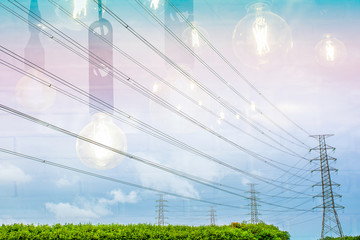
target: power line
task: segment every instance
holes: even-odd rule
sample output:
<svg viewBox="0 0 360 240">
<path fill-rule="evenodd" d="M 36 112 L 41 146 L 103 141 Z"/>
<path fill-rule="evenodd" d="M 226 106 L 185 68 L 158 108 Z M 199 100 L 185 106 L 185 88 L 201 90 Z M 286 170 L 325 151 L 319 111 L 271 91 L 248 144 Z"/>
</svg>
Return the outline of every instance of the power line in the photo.
<svg viewBox="0 0 360 240">
<path fill-rule="evenodd" d="M 215 47 L 188 19 L 184 16 L 182 12 L 178 10 L 176 6 L 170 1 L 172 0 L 166 0 L 168 3 L 182 18 L 191 28 L 196 30 L 201 39 L 219 56 L 235 73 L 244 81 L 260 96 L 268 103 L 273 107 L 283 116 L 292 123 L 299 129 L 305 133 L 306 135 L 310 135 L 311 134 L 302 127 L 291 119 L 274 104 L 259 91 L 242 73 Z M 265 116 L 260 109 L 256 109 L 261 115 Z M 250 106 L 252 102 L 247 101 Z M 143 3 L 142 5 L 145 7 Z"/>
<path fill-rule="evenodd" d="M 306 165 L 305 164 L 302 168 L 301 167 L 302 171 L 306 170 L 309 171 L 309 169 L 305 169 L 309 164 L 310 166 L 310 161 L 308 161 Z M 285 175 L 285 173 L 282 174 L 282 175 L 275 179 L 278 180 L 284 177 Z M 301 182 L 303 182 L 303 180 L 300 180 L 295 183 L 298 184 Z M 289 176 L 291 177 L 286 180 L 289 181 L 292 177 L 293 179 L 293 176 Z M 304 172 L 301 174 L 299 175 L 302 176 L 306 173 Z M 300 168 L 296 173 L 297 175 L 300 171 Z M 296 166 L 300 161 L 299 161 L 294 165 Z M 272 191 L 274 190 L 269 190 Z"/>
<path fill-rule="evenodd" d="M 205 200 L 200 199 L 169 192 L 149 187 L 144 187 L 144 186 L 129 182 L 106 176 L 75 168 L 65 165 L 46 160 L 39 158 L 12 151 L 4 148 L 0 148 L 0 152 L 6 153 L 12 155 L 33 161 L 60 168 L 75 172 L 86 175 L 101 179 L 119 183 L 126 185 L 151 191 L 166 195 L 177 197 L 181 198 L 200 202 L 214 205 L 232 208 L 245 209 L 245 207 L 238 206 L 221 203 Z M 309 211 L 304 209 L 298 210 L 302 212 L 304 211 Z M 264 210 L 267 211 L 275 211 L 273 210 Z M 276 212 L 281 212 L 280 210 Z M 288 210 L 285 211 L 288 212 Z"/>
<path fill-rule="evenodd" d="M 204 85 L 203 85 L 177 64 L 164 54 L 147 40 L 143 36 L 137 32 L 109 8 L 103 4 L 102 6 L 105 11 L 111 16 L 119 23 L 136 37 L 167 62 L 179 72 L 188 79 L 195 84 L 201 89 L 208 95 L 236 116 L 237 114 L 243 120 L 248 122 L 253 128 L 263 134 L 263 132 L 252 124 L 250 120 L 245 117 L 240 115 L 240 111 L 235 107 L 223 100 L 224 99 L 217 95 Z M 278 136 L 296 145 L 301 146 L 285 138 L 280 135 L 276 134 Z M 98 0 L 92 0 L 96 3 L 98 3 Z M 270 129 L 266 129 L 274 134 Z"/>
<path fill-rule="evenodd" d="M 321 218 L 319 217 L 321 216 L 316 216 L 316 217 L 308 219 L 307 220 L 294 223 L 291 223 L 292 226 L 304 224 L 302 223 L 308 223 L 313 220 Z"/>
<path fill-rule="evenodd" d="M 141 63 L 122 50 L 107 39 L 95 32 L 94 35 L 95 35 L 106 43 L 114 48 L 118 52 L 131 61 L 147 72 L 155 78 L 190 101 L 197 106 L 207 112 L 216 117 L 218 117 L 218 114 L 204 106 L 203 104 L 198 104 L 198 102 L 191 97 L 168 82 Z M 288 154 L 292 156 L 303 158 L 303 157 L 285 146 L 278 141 L 272 138 L 269 138 L 279 145 L 287 150 L 287 152 L 254 136 L 246 132 L 240 128 L 225 119 L 221 120 L 239 131 L 253 138 L 258 141 L 271 147 L 275 149 Z M 68 16 L 72 18 L 72 14 L 65 9 L 57 3 L 52 0 L 47 0 L 59 9 Z M 76 18 L 74 20 L 85 28 L 89 31 L 93 30 L 82 21 Z"/>
<path fill-rule="evenodd" d="M 181 198 L 196 201 L 213 205 L 217 205 L 227 207 L 234 208 L 238 208 L 242 209 L 242 207 L 209 201 L 182 195 L 149 187 L 144 187 L 144 186 L 129 182 L 110 177 L 98 174 L 72 167 L 57 163 L 42 159 L 27 155 L 16 152 L 2 148 L 0 148 L 0 152 L 6 153 L 12 155 L 27 159 L 33 161 L 60 168 L 74 172 L 86 175 L 105 180 L 122 184 L 142 189 L 167 195 Z"/>
<path fill-rule="evenodd" d="M 178 114 L 194 123 L 204 129 L 234 146 L 254 157 L 266 163 L 283 171 L 287 171 L 275 165 L 270 163 L 264 159 L 265 157 L 251 151 L 240 146 L 228 139 L 223 137 L 223 136 L 205 126 L 189 116 L 178 110 L 173 106 L 164 101 L 164 100 L 160 98 L 156 100 L 154 100 L 164 106 L 170 110 Z M 137 85 L 140 89 L 134 87 L 135 83 L 131 78 L 120 72 L 121 80 L 117 75 L 116 78 L 137 91 L 143 94 L 145 90 L 141 85 Z M 91 60 L 83 56 L 79 53 L 69 47 L 57 39 L 52 35 L 50 35 L 42 29 L 39 29 L 35 24 L 34 27 L 37 27 L 39 31 L 41 31 L 51 38 L 67 48 L 71 51 L 75 53 L 79 56 L 84 58 L 85 60 L 89 61 Z M 155 98 L 153 94 L 147 90 L 146 96 L 153 100 Z M 72 42 L 72 44 L 80 48 L 87 49 L 77 43 L 76 44 Z M 17 15 L 20 19 L 23 17 Z M 271 159 L 265 158 L 272 161 L 275 161 Z M 109 74 L 113 74 L 112 72 L 108 72 Z M 50 24 L 49 28 L 53 27 Z M 100 63 L 100 67 L 103 68 L 103 67 Z M 25 21 L 27 19 L 21 19 Z M 47 23 L 44 20 L 43 23 Z M 92 53 L 87 51 L 88 53 L 90 54 Z M 15 15 L 16 13 L 11 12 Z M 58 32 L 57 34 L 61 36 Z M 150 95 L 152 97 L 149 97 L 149 93 Z M 23 6 L 23 8 L 27 8 Z M 10 11 L 12 10 L 6 9 Z M 65 37 L 69 38 L 68 36 Z M 98 58 L 97 56 L 94 57 Z M 31 24 L 33 23 L 28 23 Z"/>
<path fill-rule="evenodd" d="M 270 161 L 276 162 L 276 163 L 281 164 L 288 167 L 293 168 L 292 166 L 289 166 L 285 164 L 281 163 L 280 163 L 276 161 L 271 159 Z M 54 1 L 50 0 L 48 1 L 52 1 L 52 2 Z M 272 166 L 274 167 L 273 164 Z M 56 6 L 58 6 L 57 4 Z M 262 155 L 261 157 L 263 157 Z M 108 41 L 107 40 L 107 42 L 108 42 Z M 112 46 L 113 46 L 113 45 L 112 44 Z M 270 163 L 270 165 L 271 165 L 271 164 Z M 280 168 L 280 170 L 281 170 L 281 169 Z M 284 170 L 283 169 L 283 171 L 284 171 Z"/>
<path fill-rule="evenodd" d="M 6 62 L 4 64 L 4 61 L 0 59 L 0 63 L 11 68 L 16 71 L 20 73 L 24 74 L 29 77 L 32 78 L 37 81 L 48 86 L 61 93 L 77 101 L 98 110 L 99 111 L 109 115 L 117 119 L 126 123 L 128 123 L 129 122 L 125 120 L 120 118 L 92 104 L 88 103 L 85 101 L 77 97 L 72 94 L 61 89 L 52 84 L 51 85 L 45 81 L 38 78 L 29 73 L 25 72 L 25 71 L 15 67 L 15 66 L 11 64 Z M 243 191 L 244 190 L 238 188 L 219 183 L 207 180 L 194 176 L 191 178 L 195 178 L 200 181 L 210 184 L 237 190 Z M 132 125 L 132 126 L 137 127 L 136 125 Z M 28 63 L 26 62 L 24 61 L 24 63 Z M 57 79 L 54 80 L 58 81 Z M 2 48 L 1 45 L 0 48 Z M 116 107 L 115 110 L 116 112 Z"/>
<path fill-rule="evenodd" d="M 74 46 L 75 45 L 83 51 L 85 51 L 98 61 L 101 62 L 100 67 L 102 69 L 110 74 L 114 74 L 113 73 L 104 68 L 101 64 L 103 64 L 108 67 L 115 70 L 123 79 L 125 78 L 126 82 L 120 79 L 115 77 L 115 78 L 139 92 L 139 88 L 140 88 L 142 92 L 140 92 L 151 100 L 156 102 L 173 112 L 194 123 L 209 132 L 229 143 L 237 148 L 241 147 L 240 148 L 241 151 L 243 151 L 264 162 L 269 165 L 279 169 L 280 170 L 287 171 L 275 165 L 266 161 L 268 160 L 275 163 L 283 165 L 290 168 L 294 168 L 294 167 L 260 155 L 240 146 L 224 137 L 207 127 L 202 124 L 195 119 L 175 107 L 156 95 L 151 92 L 122 72 L 121 72 L 101 59 L 101 58 L 94 54 L 84 47 L 62 32 L 55 27 L 43 20 L 44 24 L 48 24 L 48 27 L 54 31 L 60 36 L 64 38 L 64 34 L 66 36 L 66 40 L 71 42 Z M 91 62 L 95 65 L 99 65 L 98 64 L 86 58 L 87 61 Z M 42 18 L 33 14 L 36 18 L 40 19 Z M 50 37 L 54 40 L 56 39 L 53 36 Z M 135 84 L 137 88 L 135 89 L 134 86 Z M 77 55 L 81 57 L 78 53 Z M 254 155 L 254 154 L 258 156 L 256 157 Z M 56 31 L 61 32 L 57 33 Z M 27 8 L 23 6 L 23 8 Z M 131 82 L 129 85 L 129 81 Z M 17 4 L 21 5 L 20 3 Z M 75 51 L 71 50 L 73 52 Z"/>
<path fill-rule="evenodd" d="M 0 104 L 0 109 L 13 115 L 33 122 L 51 129 L 65 134 L 87 142 L 108 150 L 118 154 L 120 154 L 129 158 L 145 164 L 159 169 L 170 173 L 189 180 L 227 193 L 245 198 L 249 198 L 248 197 L 214 186 L 208 183 L 202 181 L 198 178 L 177 170 L 169 168 L 134 155 L 108 146 L 95 141 L 84 137 L 64 129 L 30 116 L 24 113 L 18 111 L 9 107 Z M 263 202 L 273 206 L 287 209 L 297 211 L 305 211 L 302 209 L 295 209 L 291 207 L 287 207 L 271 203 Z M 291 191 L 301 193 L 294 190 Z M 302 194 L 306 195 L 305 193 Z"/>
<path fill-rule="evenodd" d="M 220 75 L 210 66 L 198 55 L 189 47 L 165 24 L 151 11 L 139 0 L 135 1 L 157 22 L 179 43 L 193 56 L 225 85 L 233 92 L 243 100 L 251 106 L 251 102 L 247 99 L 228 82 Z M 262 115 L 277 127 L 296 140 L 308 148 L 308 146 L 290 133 L 258 109 L 256 109 L 258 113 Z M 172 1 L 166 0 L 176 11 L 189 25 L 192 29 L 196 29 L 190 22 L 171 2 Z M 282 113 L 278 108 L 264 97 L 263 98 L 265 99 L 274 107 L 280 112 Z M 252 88 L 257 91 L 259 95 L 263 96 L 251 83 Z M 215 51 L 218 55 L 223 57 L 223 61 L 226 58 L 221 55 L 219 51 Z M 235 71 L 238 75 L 243 77 L 239 71 Z M 285 114 L 282 114 L 287 117 L 287 119 L 291 121 Z M 234 66 L 232 70 L 237 70 Z M 99 0 L 93 0 L 95 3 Z M 205 42 L 206 42 L 203 35 L 202 37 Z M 212 46 L 208 41 L 207 41 L 208 44 Z M 249 84 L 251 82 L 245 81 Z M 200 32 L 197 30 L 198 34 Z M 226 62 L 230 64 L 227 60 Z M 233 65 L 228 65 L 231 66 Z"/>
<path fill-rule="evenodd" d="M 217 183 L 210 181 L 198 178 L 198 179 L 202 181 L 206 181 L 208 183 L 217 185 L 225 187 L 230 187 L 223 184 Z M 51 86 L 54 87 L 54 85 Z M 233 188 L 232 186 L 231 188 Z"/>
<path fill-rule="evenodd" d="M 274 223 L 277 225 L 284 223 L 286 221 L 290 221 L 294 219 L 302 216 L 309 213 L 314 211 L 315 210 L 312 209 L 308 210 L 302 213 L 296 214 L 296 216 L 292 217 L 292 218 L 276 222 Z M 274 218 L 278 219 L 278 216 L 274 216 Z"/>
</svg>

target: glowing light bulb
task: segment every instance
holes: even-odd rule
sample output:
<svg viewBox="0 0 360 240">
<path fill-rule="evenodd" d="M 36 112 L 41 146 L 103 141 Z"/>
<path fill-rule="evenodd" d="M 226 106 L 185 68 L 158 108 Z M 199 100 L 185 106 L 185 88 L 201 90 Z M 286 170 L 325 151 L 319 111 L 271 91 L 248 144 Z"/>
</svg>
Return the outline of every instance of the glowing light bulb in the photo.
<svg viewBox="0 0 360 240">
<path fill-rule="evenodd" d="M 29 76 L 25 75 L 19 80 L 16 86 L 16 99 L 19 104 L 24 107 L 30 110 L 38 112 L 42 112 L 50 108 L 53 104 L 56 98 L 56 91 L 48 86 L 52 84 L 52 82 L 46 76 L 34 69 L 28 70 Z M 33 77 L 39 80 L 48 83 L 45 85 L 33 79 Z"/>
<path fill-rule="evenodd" d="M 221 117 L 220 119 L 219 117 L 217 120 L 218 125 L 221 125 L 222 121 Z"/>
<path fill-rule="evenodd" d="M 154 10 L 157 10 L 159 7 L 159 1 L 161 0 L 151 0 L 150 7 L 151 8 Z"/>
<path fill-rule="evenodd" d="M 87 14 L 87 0 L 73 0 L 73 17 L 74 19 L 78 18 L 82 16 L 86 16 Z"/>
<path fill-rule="evenodd" d="M 263 56 L 269 52 L 270 50 L 267 40 L 268 30 L 268 26 L 264 17 L 257 17 L 253 25 L 253 33 L 256 41 L 257 47 L 256 46 L 257 53 L 258 55 Z"/>
<path fill-rule="evenodd" d="M 203 104 L 202 100 L 199 100 L 198 103 L 201 107 Z"/>
<path fill-rule="evenodd" d="M 331 35 L 330 34 L 326 34 L 324 39 L 323 39 L 317 44 L 315 48 L 316 54 L 316 58 L 318 63 L 325 66 L 331 66 L 342 63 L 346 57 L 347 53 L 346 47 L 345 46 L 342 42 Z"/>
<path fill-rule="evenodd" d="M 234 53 L 239 60 L 244 64 L 253 67 L 258 67 L 265 64 L 270 65 L 278 64 L 280 62 L 284 61 L 285 57 L 292 47 L 292 37 L 290 28 L 284 20 L 279 16 L 270 11 L 270 6 L 265 2 L 252 4 L 248 7 L 246 16 L 239 21 L 234 29 L 232 41 Z"/>
<path fill-rule="evenodd" d="M 127 148 L 126 138 L 124 133 L 114 124 L 109 116 L 103 113 L 94 114 L 90 123 L 83 128 L 79 135 L 112 148 L 125 152 L 126 152 Z M 85 141 L 77 139 L 76 144 L 76 149 L 79 157 L 82 162 L 87 166 L 91 168 L 103 170 L 113 168 L 120 163 L 124 156 L 120 154 L 111 151 L 107 149 Z"/>
<path fill-rule="evenodd" d="M 240 119 L 240 115 L 238 114 L 235 115 L 236 119 Z"/>
</svg>

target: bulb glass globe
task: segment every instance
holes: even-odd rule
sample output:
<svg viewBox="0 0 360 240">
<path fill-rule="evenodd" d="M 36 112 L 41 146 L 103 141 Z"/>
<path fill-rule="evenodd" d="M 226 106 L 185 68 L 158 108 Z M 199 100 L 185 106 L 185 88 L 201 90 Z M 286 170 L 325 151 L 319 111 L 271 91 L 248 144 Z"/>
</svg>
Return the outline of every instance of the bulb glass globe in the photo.
<svg viewBox="0 0 360 240">
<path fill-rule="evenodd" d="M 107 146 L 121 151 L 126 152 L 127 148 L 127 143 L 125 134 L 121 130 L 120 128 L 115 125 L 109 116 L 103 113 L 94 114 L 90 123 L 83 128 L 79 135 L 92 140 L 100 143 Z M 120 154 L 116 153 L 104 148 L 88 142 L 78 139 L 77 138 L 76 147 L 77 153 L 79 158 L 85 165 L 91 168 L 103 170 L 113 168 L 119 164 L 124 156 Z"/>
<path fill-rule="evenodd" d="M 25 74 L 18 82 L 16 86 L 16 99 L 18 104 L 30 110 L 38 112 L 42 112 L 50 108 L 53 104 L 56 98 L 56 91 L 48 86 L 41 83 L 26 75 Z M 38 71 L 34 69 L 29 69 L 28 73 L 39 80 L 47 83 L 48 85 L 53 83 L 44 75 Z"/>
<path fill-rule="evenodd" d="M 324 38 L 320 41 L 318 43 L 315 48 L 316 54 L 316 59 L 318 63 L 324 66 L 331 66 L 339 64 L 344 61 L 345 57 L 346 59 L 347 52 L 346 48 L 343 42 L 342 42 L 331 35 L 330 34 L 326 34 Z"/>
<path fill-rule="evenodd" d="M 234 29 L 232 41 L 234 52 L 237 58 L 247 65 L 255 67 L 264 64 L 276 64 L 284 60 L 287 54 L 292 47 L 292 36 L 290 28 L 284 19 L 270 11 L 270 6 L 266 3 L 256 3 L 248 6 L 246 16 L 239 21 Z"/>
</svg>

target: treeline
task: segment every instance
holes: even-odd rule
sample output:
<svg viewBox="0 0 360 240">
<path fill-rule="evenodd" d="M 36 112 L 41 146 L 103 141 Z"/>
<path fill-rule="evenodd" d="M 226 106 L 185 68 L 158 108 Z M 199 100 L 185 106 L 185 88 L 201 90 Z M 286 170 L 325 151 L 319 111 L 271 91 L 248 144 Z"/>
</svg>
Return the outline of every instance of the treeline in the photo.
<svg viewBox="0 0 360 240">
<path fill-rule="evenodd" d="M 342 238 L 338 237 L 325 237 L 324 240 L 360 240 L 360 236 L 346 236 Z"/>
<path fill-rule="evenodd" d="M 0 239 L 90 239 L 100 239 L 143 240 L 147 239 L 168 240 L 176 239 L 199 240 L 207 239 L 220 240 L 224 239 L 233 240 L 239 239 L 244 240 L 289 240 L 290 236 L 288 232 L 284 231 L 280 231 L 277 227 L 263 223 L 256 224 L 234 223 L 229 226 L 184 226 L 178 225 L 160 226 L 145 224 L 128 225 L 110 224 L 106 225 L 78 224 L 67 224 L 63 225 L 59 224 L 53 225 L 28 225 L 20 224 L 4 225 L 0 226 Z"/>
</svg>

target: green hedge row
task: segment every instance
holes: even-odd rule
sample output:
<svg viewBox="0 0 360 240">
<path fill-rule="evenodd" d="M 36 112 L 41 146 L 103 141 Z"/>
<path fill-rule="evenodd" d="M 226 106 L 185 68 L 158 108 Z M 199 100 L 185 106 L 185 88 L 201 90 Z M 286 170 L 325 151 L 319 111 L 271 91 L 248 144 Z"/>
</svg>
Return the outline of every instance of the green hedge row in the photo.
<svg viewBox="0 0 360 240">
<path fill-rule="evenodd" d="M 360 240 L 360 236 L 346 236 L 341 239 L 340 237 L 334 238 L 336 237 L 325 237 L 324 240 Z"/>
<path fill-rule="evenodd" d="M 193 240 L 208 239 L 219 240 L 223 239 L 260 240 L 286 240 L 290 239 L 290 235 L 286 231 L 281 231 L 275 226 L 262 223 L 256 224 L 234 223 L 230 226 L 175 226 L 171 225 L 162 227 L 158 226 L 145 224 L 129 225 L 120 225 L 116 224 L 104 225 L 78 224 L 80 225 L 68 224 L 63 225 L 57 224 L 52 226 L 46 225 L 26 225 L 22 224 L 4 225 L 0 226 L 0 239 L 90 239 L 118 239 L 125 240 L 157 239 L 161 240 L 180 239 L 189 239 Z"/>
</svg>

